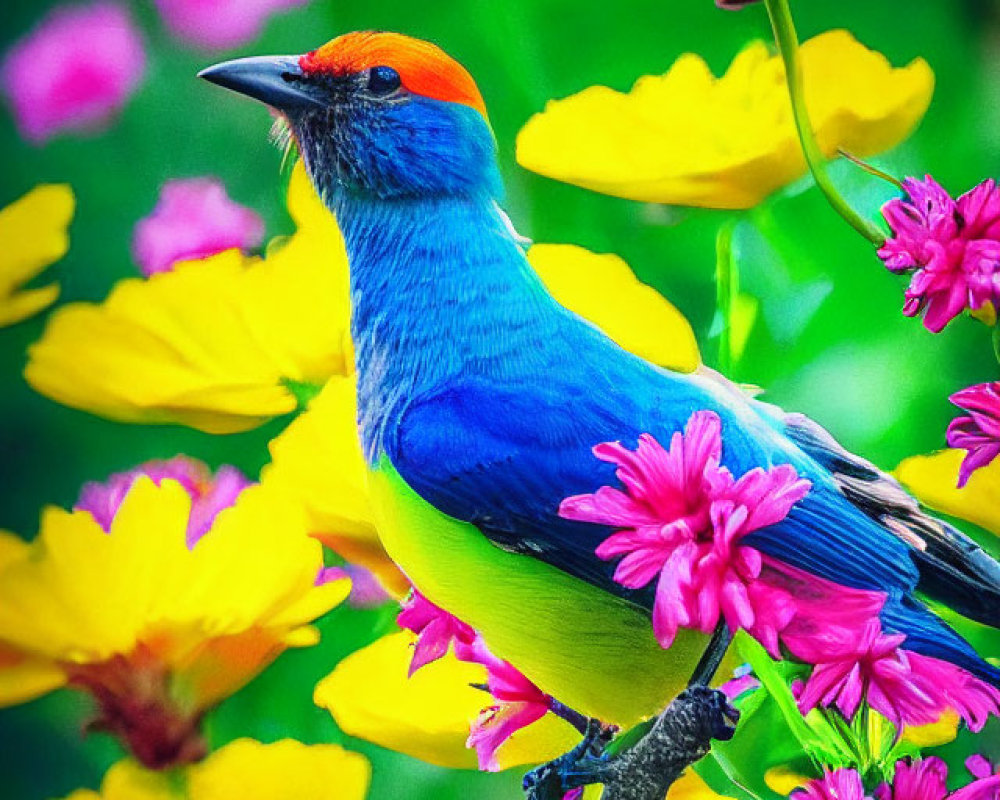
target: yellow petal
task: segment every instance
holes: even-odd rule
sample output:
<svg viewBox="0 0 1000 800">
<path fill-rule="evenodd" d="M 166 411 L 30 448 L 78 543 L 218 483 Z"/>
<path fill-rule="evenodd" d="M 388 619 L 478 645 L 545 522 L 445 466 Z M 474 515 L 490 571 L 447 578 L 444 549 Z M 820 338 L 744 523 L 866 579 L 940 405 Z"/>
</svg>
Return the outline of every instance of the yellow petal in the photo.
<svg viewBox="0 0 1000 800">
<path fill-rule="evenodd" d="M 330 744 L 308 745 L 288 738 L 268 745 L 249 739 L 237 739 L 211 754 L 203 761 L 176 773 L 148 771 L 129 759 L 115 763 L 104 776 L 100 793 L 82 793 L 79 799 L 116 800 L 281 800 L 364 800 L 370 779 L 370 765 L 363 756 Z M 68 800 L 78 800 L 75 792 Z"/>
<path fill-rule="evenodd" d="M 59 285 L 53 284 L 37 289 L 17 291 L 23 284 L 65 255 L 69 245 L 67 230 L 73 215 L 75 202 L 72 191 L 68 185 L 47 184 L 38 186 L 0 211 L 0 242 L 4 243 L 0 256 L 0 326 L 9 325 L 31 316 L 54 302 L 59 293 Z"/>
<path fill-rule="evenodd" d="M 65 685 L 67 677 L 64 671 L 47 659 L 29 656 L 0 642 L 0 708 L 27 702 Z"/>
<path fill-rule="evenodd" d="M 920 748 L 935 747 L 953 741 L 957 735 L 959 723 L 959 718 L 957 713 L 951 710 L 946 710 L 936 722 L 920 726 L 905 726 L 901 739 Z"/>
<path fill-rule="evenodd" d="M 34 389 L 64 404 L 123 422 L 179 423 L 217 434 L 251 429 L 272 417 L 293 411 L 297 403 L 288 383 L 322 384 L 331 377 L 353 371 L 353 356 L 345 346 L 349 324 L 349 297 L 346 253 L 334 219 L 321 205 L 303 177 L 294 179 L 290 196 L 300 227 L 295 234 L 270 247 L 266 259 L 247 258 L 235 250 L 175 266 L 174 270 L 145 279 L 121 280 L 102 304 L 77 303 L 64 307 L 51 318 L 42 338 L 30 348 L 25 377 Z"/>
<path fill-rule="evenodd" d="M 522 166 L 547 176 L 607 194 L 642 201 L 721 208 L 747 208 L 806 172 L 794 126 L 781 62 L 759 41 L 738 54 L 723 78 L 715 78 L 699 55 L 683 54 L 665 75 L 641 77 L 627 95 L 597 85 L 563 100 L 553 101 L 527 122 L 517 139 L 517 160 Z M 933 74 L 922 58 L 894 70 L 883 56 L 862 46 L 846 31 L 835 29 L 805 42 L 801 50 L 806 103 L 822 151 L 831 158 L 839 148 L 870 157 L 901 142 L 922 118 L 933 90 Z"/>
<path fill-rule="evenodd" d="M 765 783 L 772 791 L 784 796 L 790 795 L 794 790 L 806 785 L 813 779 L 808 776 L 804 775 L 786 766 L 779 766 L 768 769 L 764 776 Z"/>
<path fill-rule="evenodd" d="M 52 304 L 58 297 L 60 290 L 59 285 L 54 283 L 37 289 L 23 290 L 10 295 L 0 296 L 0 327 L 8 326 L 32 316 Z"/>
<path fill-rule="evenodd" d="M 154 772 L 146 769 L 130 759 L 125 759 L 112 765 L 104 777 L 99 795 L 100 800 L 191 800 L 185 791 L 184 779 L 169 773 Z"/>
<path fill-rule="evenodd" d="M 622 347 L 656 364 L 686 372 L 693 371 L 701 361 L 692 329 L 684 316 L 657 291 L 639 281 L 626 263 L 614 254 L 596 254 L 574 245 L 539 244 L 530 248 L 527 255 L 530 262 L 556 300 L 598 326 Z"/>
<path fill-rule="evenodd" d="M 580 733 L 564 720 L 550 713 L 528 726 L 517 731 L 499 747 L 496 753 L 497 762 L 501 770 L 529 764 L 537 764 L 552 760 L 567 752 L 580 743 L 581 737 Z"/>
<path fill-rule="evenodd" d="M 403 631 L 388 635 L 350 655 L 338 664 L 334 671 L 316 686 L 314 701 L 331 712 L 339 727 L 348 734 L 440 766 L 459 768 L 476 768 L 476 754 L 465 747 L 471 723 L 493 702 L 487 693 L 469 684 L 485 682 L 486 674 L 483 666 L 458 661 L 451 652 L 407 677 L 414 639 L 411 633 Z M 549 714 L 541 720 L 519 731 L 498 750 L 497 758 L 501 768 L 549 760 L 572 748 L 581 737 L 569 724 Z"/>
<path fill-rule="evenodd" d="M 0 654 L 10 649 L 9 667 L 24 671 L 40 660 L 52 682 L 62 664 L 99 665 L 114 655 L 130 659 L 140 646 L 167 670 L 173 689 L 192 707 L 206 707 L 241 687 L 287 647 L 316 642 L 308 624 L 345 599 L 350 589 L 348 579 L 315 586 L 315 578 L 322 565 L 321 545 L 308 536 L 300 506 L 282 494 L 253 486 L 243 491 L 233 506 L 220 512 L 209 531 L 190 550 L 185 543 L 191 498 L 177 482 L 165 479 L 159 487 L 145 476 L 135 481 L 114 517 L 110 532 L 106 534 L 86 511 L 45 510 L 39 536 L 28 548 L 6 536 L 0 537 Z M 19 700 L 3 690 L 4 669 L 0 663 L 0 699 Z"/>
<path fill-rule="evenodd" d="M 314 701 L 331 712 L 338 725 L 345 733 L 440 766 L 458 768 L 476 768 L 476 754 L 465 747 L 470 725 L 489 702 L 489 695 L 469 684 L 485 682 L 486 676 L 483 666 L 457 661 L 451 654 L 417 671 L 411 678 L 406 678 L 414 639 L 409 632 L 398 632 L 386 636 L 346 657 L 315 689 Z"/>
<path fill-rule="evenodd" d="M 957 489 L 959 468 L 965 454 L 963 450 L 946 449 L 929 455 L 913 456 L 902 461 L 895 470 L 895 475 L 901 483 L 923 503 L 933 509 L 971 522 L 1000 536 L 1000 459 L 975 471 L 963 489 Z"/>
<path fill-rule="evenodd" d="M 362 800 L 366 796 L 371 770 L 368 761 L 361 755 L 331 744 L 307 745 L 289 738 L 267 745 L 248 739 L 239 739 L 227 745 L 190 770 L 189 787 L 191 800 L 231 800 L 236 797 L 251 800 Z"/>
<path fill-rule="evenodd" d="M 0 572 L 10 564 L 28 557 L 31 551 L 30 545 L 19 536 L 11 532 L 4 530 L 0 530 Z"/>
<path fill-rule="evenodd" d="M 667 793 L 666 800 L 713 800 L 717 798 L 721 800 L 726 797 L 713 791 L 693 769 L 688 768 L 670 788 Z"/>
<path fill-rule="evenodd" d="M 331 379 L 303 413 L 269 444 L 272 461 L 261 473 L 262 486 L 269 488 L 274 487 L 297 499 L 305 510 L 309 529 L 314 536 L 347 560 L 370 569 L 393 595 L 400 596 L 408 590 L 409 584 L 385 553 L 374 525 L 367 486 L 367 470 L 361 450 L 357 426 L 356 389 L 353 377 Z"/>
</svg>

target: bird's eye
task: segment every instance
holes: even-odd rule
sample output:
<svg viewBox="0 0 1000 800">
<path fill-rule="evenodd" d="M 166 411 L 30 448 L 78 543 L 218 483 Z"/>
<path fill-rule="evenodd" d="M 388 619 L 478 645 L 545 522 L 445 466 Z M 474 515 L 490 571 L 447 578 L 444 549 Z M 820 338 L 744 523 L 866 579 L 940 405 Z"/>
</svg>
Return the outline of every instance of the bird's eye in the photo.
<svg viewBox="0 0 1000 800">
<path fill-rule="evenodd" d="M 377 66 L 369 70 L 367 89 L 372 95 L 381 96 L 386 96 L 397 90 L 401 85 L 401 78 L 396 70 L 387 66 Z"/>
</svg>

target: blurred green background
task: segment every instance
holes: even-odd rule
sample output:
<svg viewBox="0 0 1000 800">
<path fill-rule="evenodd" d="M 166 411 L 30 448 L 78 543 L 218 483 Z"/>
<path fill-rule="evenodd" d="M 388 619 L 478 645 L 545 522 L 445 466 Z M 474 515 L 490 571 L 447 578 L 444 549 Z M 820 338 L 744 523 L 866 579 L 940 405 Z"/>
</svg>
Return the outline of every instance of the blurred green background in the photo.
<svg viewBox="0 0 1000 800">
<path fill-rule="evenodd" d="M 40 148 L 20 140 L 7 109 L 0 110 L 0 206 L 41 182 L 69 182 L 78 196 L 70 253 L 44 275 L 62 282 L 61 302 L 102 299 L 116 280 L 137 273 L 128 253 L 133 224 L 152 209 L 162 182 L 173 177 L 216 175 L 225 182 L 232 197 L 265 216 L 269 236 L 290 232 L 279 171 L 280 153 L 268 143 L 268 111 L 194 79 L 198 69 L 226 56 L 304 52 L 345 31 L 368 28 L 396 30 L 435 41 L 465 64 L 479 81 L 497 135 L 511 218 L 521 232 L 539 242 L 570 242 L 623 256 L 641 277 L 659 289 L 690 318 L 710 364 L 717 346 L 708 335 L 714 313 L 714 238 L 718 212 L 654 207 L 601 196 L 529 174 L 514 164 L 514 138 L 520 126 L 547 101 L 598 83 L 625 91 L 640 74 L 663 73 L 684 50 L 701 53 L 718 75 L 744 43 L 770 33 L 763 7 L 723 13 L 709 0 L 621 0 L 615 3 L 532 0 L 425 2 L 316 0 L 272 20 L 260 40 L 240 49 L 208 54 L 187 48 L 167 33 L 149 1 L 131 4 L 147 39 L 149 64 L 146 80 L 111 130 L 95 137 L 61 137 Z M 965 385 L 998 377 L 986 329 L 964 316 L 937 337 L 900 315 L 903 281 L 885 272 L 867 244 L 830 211 L 814 187 L 805 180 L 736 232 L 743 289 L 761 299 L 761 314 L 734 377 L 766 387 L 768 400 L 812 415 L 850 447 L 889 469 L 907 455 L 939 448 L 953 411 L 946 396 Z M 991 2 L 924 0 L 904 6 L 896 0 L 801 0 L 793 5 L 802 38 L 841 26 L 900 65 L 922 55 L 936 72 L 937 86 L 930 111 L 914 137 L 874 162 L 895 175 L 931 172 L 955 194 L 998 172 L 1000 108 L 1000 8 Z M 178 427 L 119 426 L 55 404 L 31 392 L 21 378 L 26 348 L 42 331 L 45 316 L 0 331 L 0 526 L 33 537 L 42 505 L 71 506 L 82 483 L 147 460 L 185 452 L 215 465 L 232 462 L 254 476 L 267 458 L 266 444 L 286 423 L 281 419 L 248 434 L 214 437 Z M 288 654 L 211 716 L 209 732 L 214 745 L 242 735 L 270 741 L 290 735 L 307 742 L 337 741 L 368 754 L 374 765 L 371 798 L 516 798 L 521 775 L 445 771 L 346 737 L 311 701 L 312 686 L 345 655 L 371 639 L 392 620 L 391 610 L 359 612 L 342 606 L 321 622 L 325 637 L 321 646 Z M 104 770 L 122 754 L 108 737 L 81 733 L 89 705 L 66 690 L 22 707 L 0 711 L 0 793 L 5 798 L 56 798 L 80 786 L 97 787 Z M 855 206 L 876 215 L 892 188 L 841 162 L 831 172 Z M 29 30 L 52 4 L 35 0 L 3 0 L 0 52 Z"/>
</svg>

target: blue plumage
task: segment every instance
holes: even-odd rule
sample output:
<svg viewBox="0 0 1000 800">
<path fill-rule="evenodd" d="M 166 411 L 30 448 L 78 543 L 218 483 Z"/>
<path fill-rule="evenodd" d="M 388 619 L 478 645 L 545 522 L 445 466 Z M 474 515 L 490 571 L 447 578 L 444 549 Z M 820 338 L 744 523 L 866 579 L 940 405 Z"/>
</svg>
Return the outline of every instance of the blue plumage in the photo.
<svg viewBox="0 0 1000 800">
<path fill-rule="evenodd" d="M 847 586 L 886 592 L 892 599 L 883 622 L 889 630 L 935 633 L 913 636 L 913 650 L 953 661 L 995 682 L 1000 676 L 921 606 L 907 600 L 920 579 L 908 545 L 845 498 L 828 470 L 785 436 L 781 423 L 757 404 L 737 397 L 703 379 L 666 372 L 624 351 L 595 328 L 555 303 L 532 271 L 495 200 L 495 183 L 471 191 L 451 192 L 387 203 L 351 191 L 332 189 L 329 196 L 342 225 L 352 266 L 353 333 L 356 344 L 363 446 L 370 463 L 385 453 L 408 484 L 428 502 L 451 516 L 474 524 L 498 546 L 535 557 L 650 609 L 653 590 L 626 590 L 611 579 L 613 567 L 594 556 L 595 546 L 611 532 L 604 527 L 561 519 L 556 513 L 561 499 L 616 483 L 612 467 L 595 459 L 590 449 L 600 441 L 619 440 L 632 445 L 643 431 L 666 443 L 696 409 L 712 409 L 722 420 L 723 462 L 736 476 L 756 467 L 789 462 L 815 486 L 783 522 L 750 535 L 745 542 L 792 565 Z M 466 116 L 470 110 L 456 106 L 453 113 Z"/>
</svg>

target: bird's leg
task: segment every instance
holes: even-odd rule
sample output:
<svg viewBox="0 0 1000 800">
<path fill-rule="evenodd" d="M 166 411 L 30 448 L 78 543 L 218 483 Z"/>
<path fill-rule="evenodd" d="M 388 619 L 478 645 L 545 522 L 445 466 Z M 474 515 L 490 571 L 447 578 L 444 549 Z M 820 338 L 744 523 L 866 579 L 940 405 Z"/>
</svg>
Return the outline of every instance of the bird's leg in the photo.
<svg viewBox="0 0 1000 800">
<path fill-rule="evenodd" d="M 697 665 L 689 682 L 689 688 L 698 685 L 705 686 L 709 685 L 719 667 L 732 640 L 733 635 L 724 621 L 720 620 L 715 629 L 707 647 Z"/>
<path fill-rule="evenodd" d="M 733 637 L 724 623 L 720 622 L 686 689 L 657 718 L 648 732 L 631 748 L 612 756 L 604 752 L 609 738 L 608 730 L 595 719 L 588 722 L 583 741 L 573 750 L 527 774 L 523 785 L 528 800 L 560 800 L 568 790 L 593 783 L 604 783 L 603 800 L 660 800 L 685 769 L 708 753 L 712 739 L 727 740 L 732 737 L 739 715 L 722 692 L 708 687 Z"/>
<path fill-rule="evenodd" d="M 730 739 L 739 715 L 722 692 L 695 683 L 679 695 L 657 719 L 652 728 L 636 745 L 607 762 L 601 781 L 604 785 L 603 800 L 661 800 L 685 769 L 708 753 L 712 738 Z"/>
</svg>

